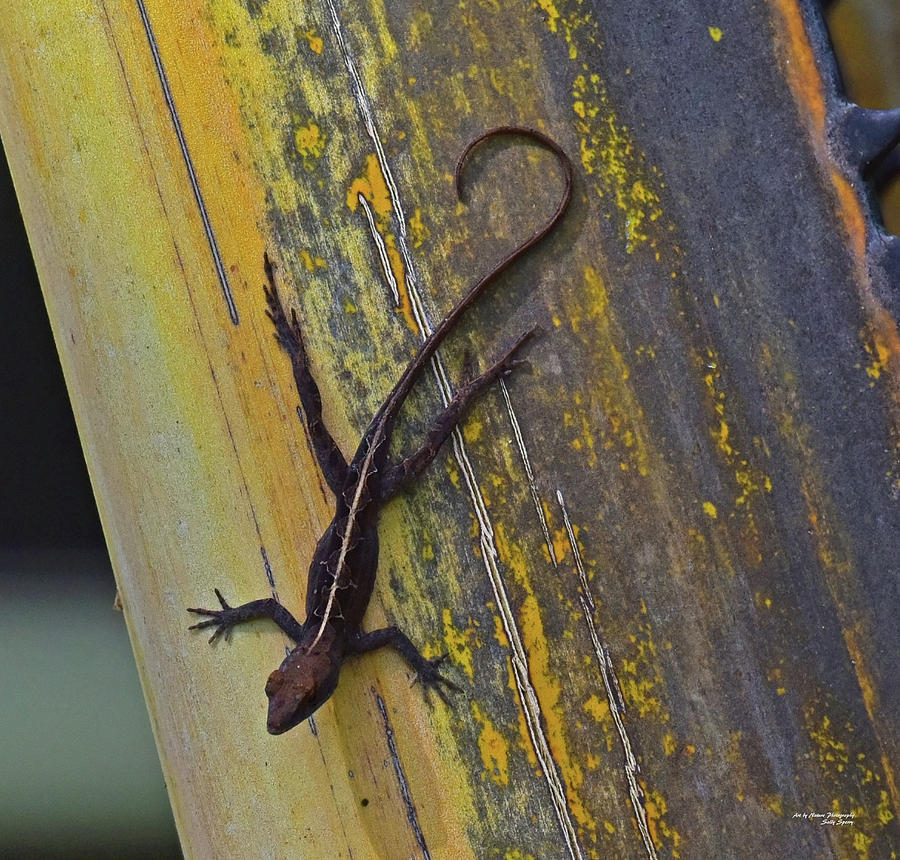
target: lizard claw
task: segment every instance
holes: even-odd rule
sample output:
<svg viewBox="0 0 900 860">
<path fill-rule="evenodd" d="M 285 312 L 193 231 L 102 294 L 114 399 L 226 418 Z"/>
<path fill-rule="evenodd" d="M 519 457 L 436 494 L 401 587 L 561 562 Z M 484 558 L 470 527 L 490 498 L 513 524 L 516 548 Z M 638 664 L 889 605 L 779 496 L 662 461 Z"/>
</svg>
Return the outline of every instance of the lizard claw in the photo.
<svg viewBox="0 0 900 860">
<path fill-rule="evenodd" d="M 224 634 L 225 640 L 229 639 L 232 627 L 239 620 L 231 615 L 233 609 L 227 602 L 217 587 L 214 592 L 222 608 L 221 610 L 211 610 L 200 608 L 187 608 L 187 611 L 196 614 L 210 616 L 205 620 L 192 625 L 187 629 L 203 629 L 215 626 L 216 628 L 208 640 L 210 644 Z"/>
<path fill-rule="evenodd" d="M 448 659 L 448 653 L 429 659 L 420 667 L 412 684 L 421 683 L 427 696 L 432 689 L 448 707 L 451 704 L 441 684 L 456 692 L 461 692 L 461 688 L 438 671 L 438 667 Z"/>
</svg>

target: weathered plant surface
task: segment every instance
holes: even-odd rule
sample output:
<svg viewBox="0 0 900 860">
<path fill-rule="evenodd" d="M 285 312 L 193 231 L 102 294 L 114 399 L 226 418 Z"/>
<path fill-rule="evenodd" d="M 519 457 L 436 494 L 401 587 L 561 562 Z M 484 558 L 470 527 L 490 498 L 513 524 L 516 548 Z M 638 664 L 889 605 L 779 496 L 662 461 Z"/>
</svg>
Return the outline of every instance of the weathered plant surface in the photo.
<svg viewBox="0 0 900 860">
<path fill-rule="evenodd" d="M 184 848 L 190 857 L 891 857 L 898 849 L 898 538 L 900 534 L 898 242 L 878 226 L 862 175 L 898 138 L 897 114 L 864 111 L 844 102 L 817 3 L 609 4 L 586 2 L 443 3 L 256 0 L 2 2 L 0 120 L 85 448 Z M 463 696 L 427 704 L 395 654 L 368 657 L 346 667 L 337 693 L 312 722 L 276 739 L 265 733 L 264 678 L 283 656 L 284 638 L 260 622 L 212 648 L 187 630 L 186 606 L 207 603 L 217 585 L 233 603 L 276 593 L 292 610 L 302 610 L 306 566 L 333 504 L 308 451 L 287 363 L 264 316 L 262 252 L 278 260 L 282 292 L 298 310 L 331 428 L 347 453 L 422 336 L 469 284 L 553 210 L 560 179 L 546 153 L 501 145 L 481 154 L 461 205 L 450 181 L 456 156 L 471 137 L 496 124 L 531 124 L 559 141 L 578 164 L 573 211 L 552 238 L 497 286 L 442 350 L 447 380 L 459 379 L 465 350 L 484 364 L 512 337 L 537 322 L 545 332 L 528 350 L 532 369 L 485 398 L 424 480 L 385 512 L 371 626 L 395 622 L 432 655 L 448 651 Z M 412 398 L 397 450 L 409 450 L 438 406 L 443 379 Z M 853 816 L 826 827 L 808 813 Z"/>
</svg>

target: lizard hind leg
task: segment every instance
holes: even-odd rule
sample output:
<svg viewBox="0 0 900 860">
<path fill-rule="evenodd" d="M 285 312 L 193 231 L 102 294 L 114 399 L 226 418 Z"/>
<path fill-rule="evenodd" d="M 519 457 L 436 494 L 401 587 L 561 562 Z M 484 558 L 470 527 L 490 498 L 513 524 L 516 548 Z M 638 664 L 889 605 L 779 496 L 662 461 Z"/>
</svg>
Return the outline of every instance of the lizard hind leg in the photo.
<svg viewBox="0 0 900 860">
<path fill-rule="evenodd" d="M 521 335 L 501 357 L 483 373 L 462 383 L 445 409 L 439 414 L 420 449 L 386 471 L 381 481 L 380 494 L 381 501 L 387 501 L 406 485 L 416 479 L 435 458 L 439 450 L 458 424 L 463 414 L 479 394 L 496 381 L 510 374 L 515 369 L 528 363 L 515 357 L 518 350 L 540 329 L 536 326 Z"/>
<path fill-rule="evenodd" d="M 290 319 L 286 313 L 275 284 L 274 265 L 266 253 L 264 260 L 264 265 L 268 283 L 264 288 L 268 307 L 266 312 L 275 327 L 275 338 L 290 358 L 295 382 L 302 406 L 313 450 L 328 485 L 335 494 L 339 493 L 346 480 L 348 468 L 345 458 L 324 423 L 322 412 L 322 400 L 317 384 L 309 369 L 309 363 L 296 313 L 292 309 Z"/>
<path fill-rule="evenodd" d="M 447 655 L 429 659 L 424 657 L 408 637 L 397 626 L 392 626 L 367 633 L 360 632 L 348 640 L 348 653 L 358 655 L 387 646 L 393 647 L 416 672 L 416 680 L 422 684 L 425 691 L 434 690 L 445 703 L 449 704 L 442 686 L 458 692 L 461 688 L 438 672 L 439 667 L 446 660 Z"/>
</svg>

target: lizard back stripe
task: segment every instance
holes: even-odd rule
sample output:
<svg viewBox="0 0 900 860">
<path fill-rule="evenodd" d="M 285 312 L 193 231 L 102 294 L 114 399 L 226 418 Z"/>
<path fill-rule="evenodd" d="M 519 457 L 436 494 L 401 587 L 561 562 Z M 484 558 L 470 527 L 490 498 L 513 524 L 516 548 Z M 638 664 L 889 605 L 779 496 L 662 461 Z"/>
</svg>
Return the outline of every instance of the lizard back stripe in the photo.
<svg viewBox="0 0 900 860">
<path fill-rule="evenodd" d="M 383 421 L 377 427 L 370 440 L 365 459 L 358 475 L 354 497 L 349 509 L 344 532 L 341 541 L 340 552 L 329 591 L 329 595 L 320 626 L 315 638 L 309 648 L 310 652 L 319 641 L 330 618 L 333 605 L 339 586 L 342 572 L 346 559 L 362 493 L 366 487 L 369 467 L 379 444 L 382 440 Z"/>
</svg>

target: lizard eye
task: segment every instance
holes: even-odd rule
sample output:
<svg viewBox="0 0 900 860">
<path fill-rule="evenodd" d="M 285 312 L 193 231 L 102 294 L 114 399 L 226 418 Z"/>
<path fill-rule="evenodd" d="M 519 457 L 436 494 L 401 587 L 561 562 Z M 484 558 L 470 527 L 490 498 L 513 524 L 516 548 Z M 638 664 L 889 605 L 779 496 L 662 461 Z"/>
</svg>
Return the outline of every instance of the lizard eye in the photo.
<svg viewBox="0 0 900 860">
<path fill-rule="evenodd" d="M 283 686 L 284 680 L 284 673 L 279 669 L 275 669 L 270 675 L 266 683 L 265 692 L 268 697 L 272 696 Z"/>
</svg>

